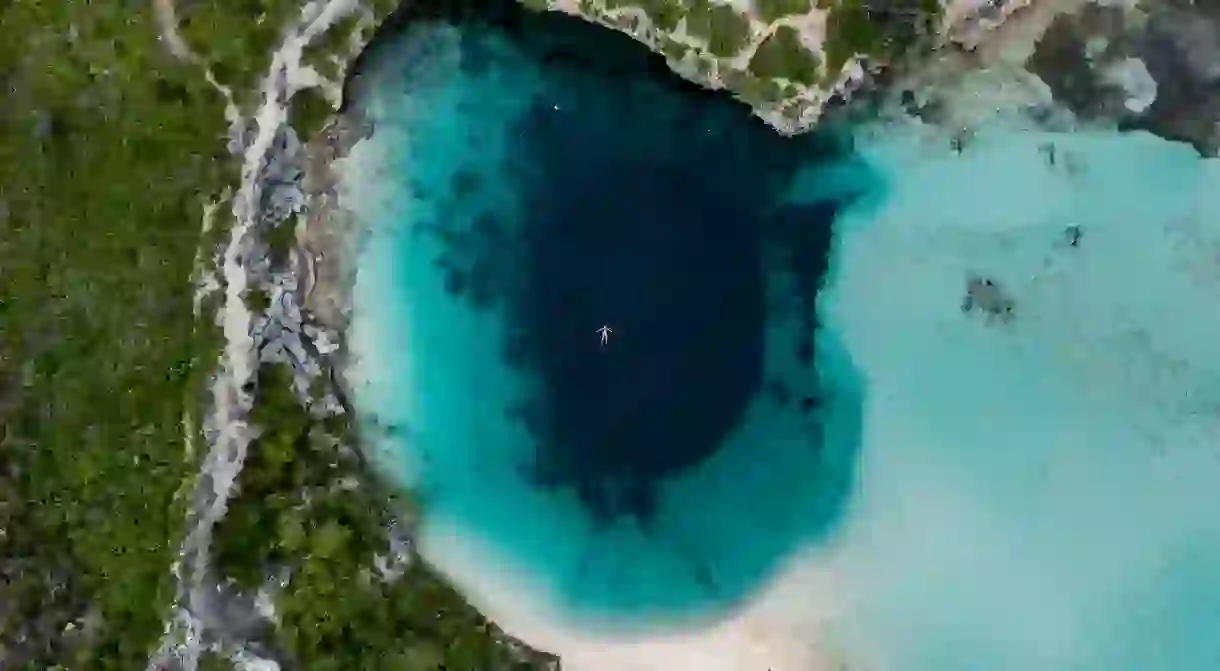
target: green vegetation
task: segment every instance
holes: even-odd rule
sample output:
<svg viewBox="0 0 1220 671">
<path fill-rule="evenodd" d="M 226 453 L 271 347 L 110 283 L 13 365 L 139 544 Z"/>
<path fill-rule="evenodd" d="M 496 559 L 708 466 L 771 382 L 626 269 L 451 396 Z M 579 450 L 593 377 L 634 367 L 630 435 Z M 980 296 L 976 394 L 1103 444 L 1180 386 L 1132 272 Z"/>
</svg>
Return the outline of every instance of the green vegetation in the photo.
<svg viewBox="0 0 1220 671">
<path fill-rule="evenodd" d="M 199 658 L 198 671 L 234 671 L 236 667 L 232 661 L 218 654 L 206 650 Z"/>
<path fill-rule="evenodd" d="M 686 19 L 686 31 L 693 36 L 707 43 L 709 52 L 719 58 L 729 58 L 740 52 L 749 42 L 751 27 L 747 17 L 739 13 L 729 4 L 712 3 L 707 0 L 688 0 L 689 4 Z"/>
<path fill-rule="evenodd" d="M 658 51 L 668 59 L 675 60 L 682 60 L 690 50 L 690 47 L 667 36 L 660 40 L 657 46 Z"/>
<path fill-rule="evenodd" d="M 343 80 L 343 66 L 331 55 L 341 55 L 346 53 L 346 49 L 341 43 L 332 50 L 326 50 L 312 47 L 308 47 L 302 50 L 301 63 L 314 69 L 320 76 L 328 81 L 338 84 Z M 332 35 L 329 29 L 325 35 Z"/>
<path fill-rule="evenodd" d="M 323 34 L 316 37 L 303 51 L 302 58 L 307 62 L 311 62 L 310 58 L 315 56 L 320 60 L 325 60 L 329 62 L 332 55 L 343 57 L 348 54 L 352 37 L 360 27 L 359 13 L 352 13 L 336 21 Z"/>
<path fill-rule="evenodd" d="M 269 260 L 273 267 L 280 268 L 285 267 L 287 263 L 296 240 L 296 217 L 290 217 L 272 227 L 263 231 L 262 240 L 267 246 Z M 303 116 L 295 120 L 319 122 L 329 117 L 315 117 Z M 295 105 L 298 96 L 294 96 L 290 110 L 290 114 L 299 110 Z M 313 110 L 317 114 L 322 114 L 323 110 Z M 306 97 L 302 100 L 317 99 Z M 323 100 L 319 105 L 327 105 Z M 297 95 L 307 92 L 302 90 Z M 307 93 L 314 94 L 313 90 Z M 330 106 L 326 106 L 327 111 Z"/>
<path fill-rule="evenodd" d="M 758 77 L 764 79 L 785 79 L 810 86 L 818 81 L 820 64 L 818 58 L 803 45 L 797 30 L 789 26 L 781 25 L 758 46 L 749 64 L 749 70 Z"/>
<path fill-rule="evenodd" d="M 15 2 L 0 6 L 0 51 L 8 103 L 0 113 L 0 386 L 0 602 L 10 618 L 0 623 L 0 639 L 12 668 L 141 669 L 162 631 L 161 620 L 175 591 L 170 566 L 178 547 L 185 509 L 176 494 L 195 469 L 184 448 L 184 415 L 194 408 L 217 344 L 213 333 L 194 324 L 189 276 L 199 239 L 203 204 L 236 175 L 224 151 L 223 102 L 193 67 L 177 62 L 156 39 L 156 27 L 148 4 Z"/>
<path fill-rule="evenodd" d="M 768 24 L 787 16 L 807 14 L 813 7 L 812 0 L 755 0 L 754 7 L 756 14 L 760 20 Z"/>
<path fill-rule="evenodd" d="M 244 302 L 246 306 L 250 311 L 258 313 L 264 312 L 270 307 L 271 299 L 267 291 L 260 289 L 247 289 L 244 295 Z"/>
<path fill-rule="evenodd" d="M 668 33 L 674 31 L 680 22 L 687 14 L 686 7 L 680 2 L 673 0 L 637 0 L 641 8 L 649 17 L 655 27 Z"/>
<path fill-rule="evenodd" d="M 747 72 L 733 70 L 726 73 L 724 77 L 726 86 L 730 90 L 736 92 L 744 101 L 754 104 L 774 103 L 779 101 L 783 93 L 782 87 L 775 81 L 761 79 Z"/>
<path fill-rule="evenodd" d="M 848 59 L 856 54 L 875 59 L 886 60 L 912 46 L 935 25 L 940 9 L 938 0 L 896 0 L 878 8 L 868 7 L 865 0 L 818 0 L 820 7 L 832 9 L 828 20 L 826 42 L 824 46 L 830 76 L 836 76 Z"/>
<path fill-rule="evenodd" d="M 499 633 L 419 559 L 409 562 L 404 575 L 392 581 L 382 580 L 374 570 L 375 557 L 391 555 L 387 532 L 395 507 L 402 508 L 356 454 L 343 451 L 333 439 L 349 430 L 339 418 L 319 421 L 310 417 L 288 390 L 289 374 L 285 365 L 265 365 L 260 374 L 257 405 L 252 420 L 263 432 L 252 444 L 228 513 L 216 530 L 214 546 L 216 569 L 245 589 L 259 587 L 271 570 L 288 567 L 293 578 L 275 600 L 281 622 L 273 642 L 292 656 L 302 668 L 318 669 L 487 671 L 536 668 L 528 660 L 518 659 L 499 641 Z"/>
<path fill-rule="evenodd" d="M 521 0 L 523 6 L 527 9 L 532 11 L 541 12 L 546 11 L 549 7 L 548 0 Z"/>
<path fill-rule="evenodd" d="M 202 55 L 220 83 L 233 87 L 241 105 L 245 102 L 264 73 L 263 64 L 269 62 L 269 56 L 281 37 L 286 26 L 300 16 L 301 0 L 237 0 L 228 2 L 177 3 L 180 34 L 195 52 Z"/>
<path fill-rule="evenodd" d="M 842 0 L 831 13 L 828 19 L 824 50 L 832 76 L 840 71 L 844 64 L 854 55 L 874 56 L 880 53 L 883 46 L 883 33 L 874 23 L 863 6 L 862 0 Z"/>
</svg>

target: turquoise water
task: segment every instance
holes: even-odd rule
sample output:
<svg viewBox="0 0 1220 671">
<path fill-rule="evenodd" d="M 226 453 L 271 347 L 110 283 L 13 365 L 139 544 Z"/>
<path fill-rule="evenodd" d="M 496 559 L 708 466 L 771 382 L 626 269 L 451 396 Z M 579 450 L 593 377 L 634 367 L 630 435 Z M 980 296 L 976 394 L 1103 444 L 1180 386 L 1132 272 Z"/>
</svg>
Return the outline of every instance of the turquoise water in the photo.
<svg viewBox="0 0 1220 671">
<path fill-rule="evenodd" d="M 795 547 L 832 532 L 853 477 L 861 388 L 840 346 L 816 328 L 814 301 L 824 268 L 834 201 L 788 204 L 785 194 L 802 165 L 826 159 L 849 161 L 848 150 L 829 136 L 786 141 L 752 118 L 745 107 L 684 84 L 627 38 L 562 17 L 524 17 L 512 24 L 418 24 L 379 71 L 367 109 L 377 129 L 371 143 L 381 155 L 362 162 L 364 217 L 375 224 L 361 261 L 356 310 L 377 315 L 364 323 L 381 378 L 361 392 L 360 407 L 399 436 L 386 443 L 385 463 L 422 495 L 430 524 L 478 539 L 536 581 L 566 610 L 623 626 L 713 616 L 749 595 Z M 614 331 L 604 346 L 596 330 L 605 323 Z M 523 44 L 516 35 L 542 35 Z"/>
<path fill-rule="evenodd" d="M 502 6 L 416 7 L 398 36 L 375 49 L 354 90 L 376 129 L 345 166 L 345 190 L 363 228 L 352 325 L 357 401 L 382 469 L 423 498 L 421 548 L 482 606 L 507 625 L 525 610 L 579 628 L 636 635 L 730 619 L 776 590 L 792 603 L 792 627 L 831 602 L 835 616 L 816 625 L 837 659 L 904 671 L 971 669 L 1211 669 L 1220 660 L 1220 456 L 1216 431 L 1220 408 L 1220 312 L 1214 309 L 1220 284 L 1220 169 L 1181 147 L 1145 135 L 1051 134 L 996 123 L 959 154 L 917 123 L 783 140 L 740 105 L 682 82 L 630 40 L 565 17 L 527 15 Z M 1015 306 L 1009 320 L 962 311 L 971 276 L 989 277 Z M 833 577 L 815 589 L 792 574 L 793 565 L 813 566 Z M 604 347 L 595 330 L 604 324 L 615 330 Z"/>
<path fill-rule="evenodd" d="M 1203 306 L 1216 304 L 1220 242 L 1220 160 L 1201 161 L 1190 148 L 1145 135 L 1098 132 L 1057 135 L 997 127 L 985 130 L 962 157 L 928 148 L 917 128 L 895 129 L 863 153 L 883 174 L 902 175 L 870 211 L 837 220 L 836 271 L 823 295 L 823 316 L 869 378 L 860 488 L 837 558 L 839 587 L 857 604 L 840 631 L 876 657 L 878 669 L 1210 669 L 1220 661 L 1220 508 L 1218 431 L 1220 314 Z M 1007 326 L 961 315 L 959 299 L 969 274 L 990 276 L 1014 298 L 1015 316 Z M 1039 149 L 1053 141 L 1059 159 L 1052 167 Z M 1076 247 L 1063 235 L 1068 226 L 1080 227 Z"/>
</svg>

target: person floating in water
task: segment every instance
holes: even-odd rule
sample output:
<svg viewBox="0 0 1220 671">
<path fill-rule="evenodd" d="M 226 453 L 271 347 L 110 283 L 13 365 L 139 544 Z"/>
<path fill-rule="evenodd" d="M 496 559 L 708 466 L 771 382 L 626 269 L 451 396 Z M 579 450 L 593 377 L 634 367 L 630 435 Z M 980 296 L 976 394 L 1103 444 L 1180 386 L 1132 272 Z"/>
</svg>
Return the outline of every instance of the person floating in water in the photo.
<svg viewBox="0 0 1220 671">
<path fill-rule="evenodd" d="M 596 331 L 601 334 L 601 345 L 604 346 L 608 343 L 609 334 L 614 331 L 607 326 L 609 325 L 604 325 Z"/>
</svg>

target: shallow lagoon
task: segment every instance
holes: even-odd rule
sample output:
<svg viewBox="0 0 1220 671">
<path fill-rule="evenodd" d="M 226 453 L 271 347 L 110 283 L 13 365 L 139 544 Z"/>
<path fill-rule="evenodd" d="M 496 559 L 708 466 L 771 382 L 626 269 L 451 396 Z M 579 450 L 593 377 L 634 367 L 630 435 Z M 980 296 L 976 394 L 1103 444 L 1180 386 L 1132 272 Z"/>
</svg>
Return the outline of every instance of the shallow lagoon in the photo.
<svg viewBox="0 0 1220 671">
<path fill-rule="evenodd" d="M 843 659 L 889 670 L 1210 668 L 1220 656 L 1220 541 L 1220 462 L 1215 439 L 1220 366 L 1210 344 L 1218 341 L 1216 248 L 1217 167 L 1182 148 L 1142 135 L 1046 135 L 1000 126 L 984 130 L 960 157 L 920 126 L 893 127 L 853 144 L 830 134 L 785 141 L 751 118 L 744 107 L 684 84 L 630 40 L 570 19 L 467 6 L 465 17 L 421 7 L 413 29 L 381 48 L 360 102 L 377 129 L 346 165 L 345 186 L 366 233 L 354 299 L 357 397 L 385 470 L 420 493 L 427 511 L 420 547 L 498 621 L 561 653 L 572 668 L 674 668 L 674 646 L 616 658 L 604 645 L 588 655 L 553 628 L 652 640 L 683 623 L 694 631 L 676 644 L 708 653 L 699 668 L 788 668 Z M 964 291 L 974 274 L 996 282 L 1015 306 L 1009 319 L 962 312 Z M 763 630 L 752 638 L 697 634 L 733 628 Z M 604 323 L 616 330 L 605 348 L 594 331 Z M 1046 143 L 1055 142 L 1061 160 L 1047 161 Z"/>
<path fill-rule="evenodd" d="M 864 153 L 883 174 L 901 174 L 878 207 L 837 221 L 836 271 L 823 299 L 824 320 L 838 333 L 869 378 L 861 483 L 850 525 L 835 553 L 837 588 L 853 598 L 850 637 L 874 650 L 879 668 L 916 669 L 1206 669 L 1220 659 L 1220 583 L 1220 528 L 1219 357 L 1220 315 L 1211 309 L 1220 288 L 1216 253 L 1220 246 L 1220 161 L 1200 161 L 1191 149 L 1143 134 L 1081 133 L 1066 136 L 999 128 L 983 132 L 964 156 L 926 152 L 916 128 L 884 138 Z M 994 279 L 1015 301 L 1014 318 L 1006 325 L 959 313 L 963 279 L 977 272 Z M 1051 166 L 1042 148 L 1053 142 L 1061 159 Z"/>
</svg>

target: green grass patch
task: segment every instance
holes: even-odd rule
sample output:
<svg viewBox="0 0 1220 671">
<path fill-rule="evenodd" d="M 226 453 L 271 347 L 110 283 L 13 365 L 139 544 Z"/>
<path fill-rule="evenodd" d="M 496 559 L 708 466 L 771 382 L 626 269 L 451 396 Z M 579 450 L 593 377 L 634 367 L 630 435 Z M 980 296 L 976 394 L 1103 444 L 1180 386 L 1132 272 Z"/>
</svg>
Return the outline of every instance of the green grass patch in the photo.
<svg viewBox="0 0 1220 671">
<path fill-rule="evenodd" d="M 686 16 L 686 29 L 689 34 L 707 43 L 709 52 L 719 58 L 729 58 L 740 52 L 747 44 L 750 37 L 750 24 L 747 17 L 737 12 L 730 4 L 714 4 L 706 0 L 689 0 L 688 12 Z"/>
<path fill-rule="evenodd" d="M 785 79 L 810 86 L 818 81 L 820 63 L 818 57 L 803 45 L 797 29 L 782 24 L 758 46 L 749 63 L 749 69 L 756 77 L 766 80 Z"/>
</svg>

